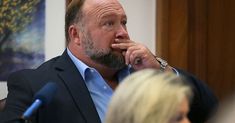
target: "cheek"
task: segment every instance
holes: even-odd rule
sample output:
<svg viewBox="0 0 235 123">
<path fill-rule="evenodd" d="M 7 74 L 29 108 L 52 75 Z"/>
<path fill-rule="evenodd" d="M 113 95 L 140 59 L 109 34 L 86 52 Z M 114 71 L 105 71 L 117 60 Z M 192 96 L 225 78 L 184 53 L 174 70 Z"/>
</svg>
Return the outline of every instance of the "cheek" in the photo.
<svg viewBox="0 0 235 123">
<path fill-rule="evenodd" d="M 114 42 L 115 38 L 114 36 L 106 34 L 100 34 L 93 36 L 93 40 L 95 45 L 99 47 L 107 48 L 111 48 L 111 44 Z"/>
</svg>

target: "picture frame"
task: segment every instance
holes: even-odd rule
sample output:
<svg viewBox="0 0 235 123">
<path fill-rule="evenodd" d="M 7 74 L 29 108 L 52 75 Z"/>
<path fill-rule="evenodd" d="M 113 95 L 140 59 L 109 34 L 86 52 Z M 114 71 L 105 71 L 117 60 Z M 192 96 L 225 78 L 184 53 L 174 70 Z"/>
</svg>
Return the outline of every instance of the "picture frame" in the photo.
<svg viewBox="0 0 235 123">
<path fill-rule="evenodd" d="M 44 42 L 45 52 L 44 50 L 45 56 L 44 61 L 46 61 L 52 58 L 61 54 L 62 54 L 65 49 L 65 44 L 64 25 L 65 6 L 65 1 L 61 0 L 44 0 L 45 2 L 45 44 Z M 6 81 L 0 81 L 0 99 L 6 97 L 8 92 L 7 91 L 7 85 Z"/>
</svg>

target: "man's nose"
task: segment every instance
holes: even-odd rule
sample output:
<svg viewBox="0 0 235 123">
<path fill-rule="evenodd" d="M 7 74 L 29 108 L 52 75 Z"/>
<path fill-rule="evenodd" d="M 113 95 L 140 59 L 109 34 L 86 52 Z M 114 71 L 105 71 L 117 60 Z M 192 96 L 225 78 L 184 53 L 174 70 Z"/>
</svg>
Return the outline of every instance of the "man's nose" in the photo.
<svg viewBox="0 0 235 123">
<path fill-rule="evenodd" d="M 129 37 L 126 27 L 122 25 L 120 25 L 117 29 L 116 38 L 121 39 L 129 39 Z"/>
</svg>

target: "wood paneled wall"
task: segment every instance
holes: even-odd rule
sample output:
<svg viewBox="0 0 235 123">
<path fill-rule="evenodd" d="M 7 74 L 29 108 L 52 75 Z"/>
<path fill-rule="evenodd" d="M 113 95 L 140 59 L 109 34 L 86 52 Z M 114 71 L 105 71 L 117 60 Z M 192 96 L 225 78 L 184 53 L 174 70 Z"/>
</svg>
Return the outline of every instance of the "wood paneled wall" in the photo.
<svg viewBox="0 0 235 123">
<path fill-rule="evenodd" d="M 235 60 L 235 48 L 233 48 L 235 45 L 235 13 L 235 1 L 231 0 L 176 0 L 157 0 L 157 50 L 157 54 L 164 58 L 173 66 L 181 68 L 194 74 L 199 78 L 207 83 L 210 87 L 220 99 L 222 99 L 227 96 L 235 93 L 235 66 L 234 68 Z"/>
<path fill-rule="evenodd" d="M 225 96 L 231 93 L 232 91 L 234 94 L 235 88 L 235 13 L 234 15 L 235 9 L 235 1 L 233 0 L 209 0 L 207 1 L 211 4 L 208 4 L 208 16 L 209 14 L 208 21 L 208 45 L 209 45 L 207 49 L 208 54 L 207 57 L 207 64 L 208 68 L 207 75 L 209 75 L 208 80 L 209 85 L 213 85 L 212 86 L 219 96 Z"/>
</svg>

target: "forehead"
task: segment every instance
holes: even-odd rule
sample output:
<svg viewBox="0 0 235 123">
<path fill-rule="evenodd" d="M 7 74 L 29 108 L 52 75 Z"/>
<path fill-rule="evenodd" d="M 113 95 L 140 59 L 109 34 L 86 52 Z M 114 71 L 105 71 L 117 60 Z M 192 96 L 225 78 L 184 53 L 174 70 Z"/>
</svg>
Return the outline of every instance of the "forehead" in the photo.
<svg viewBox="0 0 235 123">
<path fill-rule="evenodd" d="M 84 6 L 83 11 L 85 15 L 91 16 L 95 16 L 99 18 L 101 18 L 105 16 L 114 15 L 118 15 L 126 17 L 126 16 L 125 12 L 120 3 L 116 0 L 86 0 L 84 4 Z"/>
</svg>

